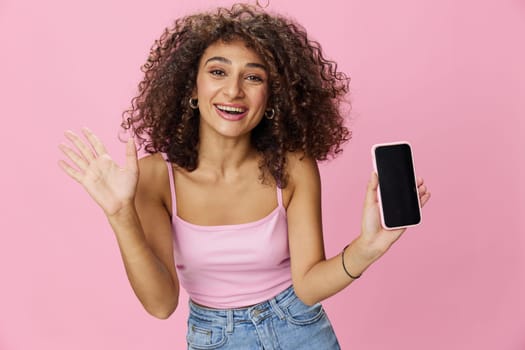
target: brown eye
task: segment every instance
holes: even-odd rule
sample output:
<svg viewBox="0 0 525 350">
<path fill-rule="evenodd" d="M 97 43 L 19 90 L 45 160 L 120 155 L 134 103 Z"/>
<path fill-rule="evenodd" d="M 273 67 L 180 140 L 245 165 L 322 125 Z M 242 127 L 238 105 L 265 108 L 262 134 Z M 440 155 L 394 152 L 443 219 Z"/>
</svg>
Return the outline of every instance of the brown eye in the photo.
<svg viewBox="0 0 525 350">
<path fill-rule="evenodd" d="M 255 82 L 263 82 L 263 79 L 260 77 L 256 75 L 250 75 L 246 77 L 247 80 Z"/>
<path fill-rule="evenodd" d="M 209 73 L 214 76 L 224 76 L 225 74 L 225 72 L 221 70 L 217 69 L 213 69 L 215 70 L 210 70 Z"/>
</svg>

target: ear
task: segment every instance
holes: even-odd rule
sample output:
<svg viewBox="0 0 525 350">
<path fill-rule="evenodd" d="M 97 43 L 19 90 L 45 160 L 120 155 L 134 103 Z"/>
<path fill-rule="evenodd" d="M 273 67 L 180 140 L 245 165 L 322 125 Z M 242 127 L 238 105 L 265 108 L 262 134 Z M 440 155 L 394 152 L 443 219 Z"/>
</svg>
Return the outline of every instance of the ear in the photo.
<svg viewBox="0 0 525 350">
<path fill-rule="evenodd" d="M 195 84 L 192 90 L 191 95 L 190 95 L 192 99 L 197 99 L 198 97 L 198 93 L 196 83 Z"/>
</svg>

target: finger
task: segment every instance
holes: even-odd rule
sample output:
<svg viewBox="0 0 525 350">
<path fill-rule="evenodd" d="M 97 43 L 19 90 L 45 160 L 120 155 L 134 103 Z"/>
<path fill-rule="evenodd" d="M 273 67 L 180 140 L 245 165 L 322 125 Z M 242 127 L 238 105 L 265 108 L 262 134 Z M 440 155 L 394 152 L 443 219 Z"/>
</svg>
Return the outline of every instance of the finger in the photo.
<svg viewBox="0 0 525 350">
<path fill-rule="evenodd" d="M 87 127 L 83 127 L 82 130 L 83 133 L 90 143 L 94 149 L 97 155 L 102 155 L 107 153 L 105 147 L 98 137 L 89 129 Z"/>
<path fill-rule="evenodd" d="M 89 162 L 94 161 L 95 157 L 92 150 L 84 144 L 84 143 L 76 134 L 69 130 L 65 132 L 65 136 L 75 145 L 85 159 Z"/>
<path fill-rule="evenodd" d="M 422 207 L 427 203 L 431 196 L 431 193 L 429 192 L 427 192 L 420 198 L 421 206 Z"/>
<path fill-rule="evenodd" d="M 76 170 L 64 161 L 62 160 L 61 159 L 58 163 L 59 166 L 72 178 L 76 181 L 80 183 L 82 178 L 81 173 Z"/>
<path fill-rule="evenodd" d="M 424 185 L 420 185 L 418 188 L 418 192 L 420 197 L 426 193 L 427 191 L 427 187 Z"/>
<path fill-rule="evenodd" d="M 378 178 L 376 173 L 372 172 L 368 183 L 366 195 L 365 200 L 365 204 L 375 204 L 377 201 L 377 196 Z"/>
<path fill-rule="evenodd" d="M 59 149 L 72 161 L 79 169 L 84 170 L 88 167 L 88 164 L 85 159 L 81 157 L 74 151 L 70 148 L 64 144 L 59 144 Z"/>
<path fill-rule="evenodd" d="M 423 185 L 424 181 L 424 179 L 420 177 L 417 177 L 417 178 L 416 182 L 418 187 L 422 185 Z"/>
<path fill-rule="evenodd" d="M 135 143 L 133 137 L 129 137 L 127 142 L 126 149 L 126 168 L 134 172 L 138 172 L 138 167 L 137 152 Z"/>
</svg>

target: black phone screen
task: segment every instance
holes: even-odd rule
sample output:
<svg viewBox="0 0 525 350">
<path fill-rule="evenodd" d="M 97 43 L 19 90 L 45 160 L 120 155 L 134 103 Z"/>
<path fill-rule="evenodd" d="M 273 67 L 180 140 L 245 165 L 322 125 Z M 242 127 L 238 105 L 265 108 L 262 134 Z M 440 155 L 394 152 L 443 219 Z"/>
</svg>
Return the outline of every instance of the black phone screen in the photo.
<svg viewBox="0 0 525 350">
<path fill-rule="evenodd" d="M 375 148 L 375 156 L 377 169 L 384 222 L 387 228 L 402 227 L 418 224 L 421 220 L 416 181 L 414 173 L 412 154 L 409 143 L 398 144 L 379 146 Z"/>
</svg>

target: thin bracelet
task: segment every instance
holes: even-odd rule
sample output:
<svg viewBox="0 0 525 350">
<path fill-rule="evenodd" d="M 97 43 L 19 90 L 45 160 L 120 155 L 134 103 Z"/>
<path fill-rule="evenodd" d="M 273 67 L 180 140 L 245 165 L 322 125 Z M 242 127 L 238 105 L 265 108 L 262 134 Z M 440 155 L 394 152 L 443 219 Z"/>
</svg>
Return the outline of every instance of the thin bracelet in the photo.
<svg viewBox="0 0 525 350">
<path fill-rule="evenodd" d="M 354 276 L 349 273 L 345 265 L 344 258 L 344 254 L 346 249 L 347 249 L 349 245 L 346 245 L 343 249 L 341 256 L 342 256 L 342 262 L 343 268 L 346 274 L 351 278 L 355 280 L 356 279 L 360 278 L 362 274 L 357 275 L 359 276 Z"/>
</svg>

